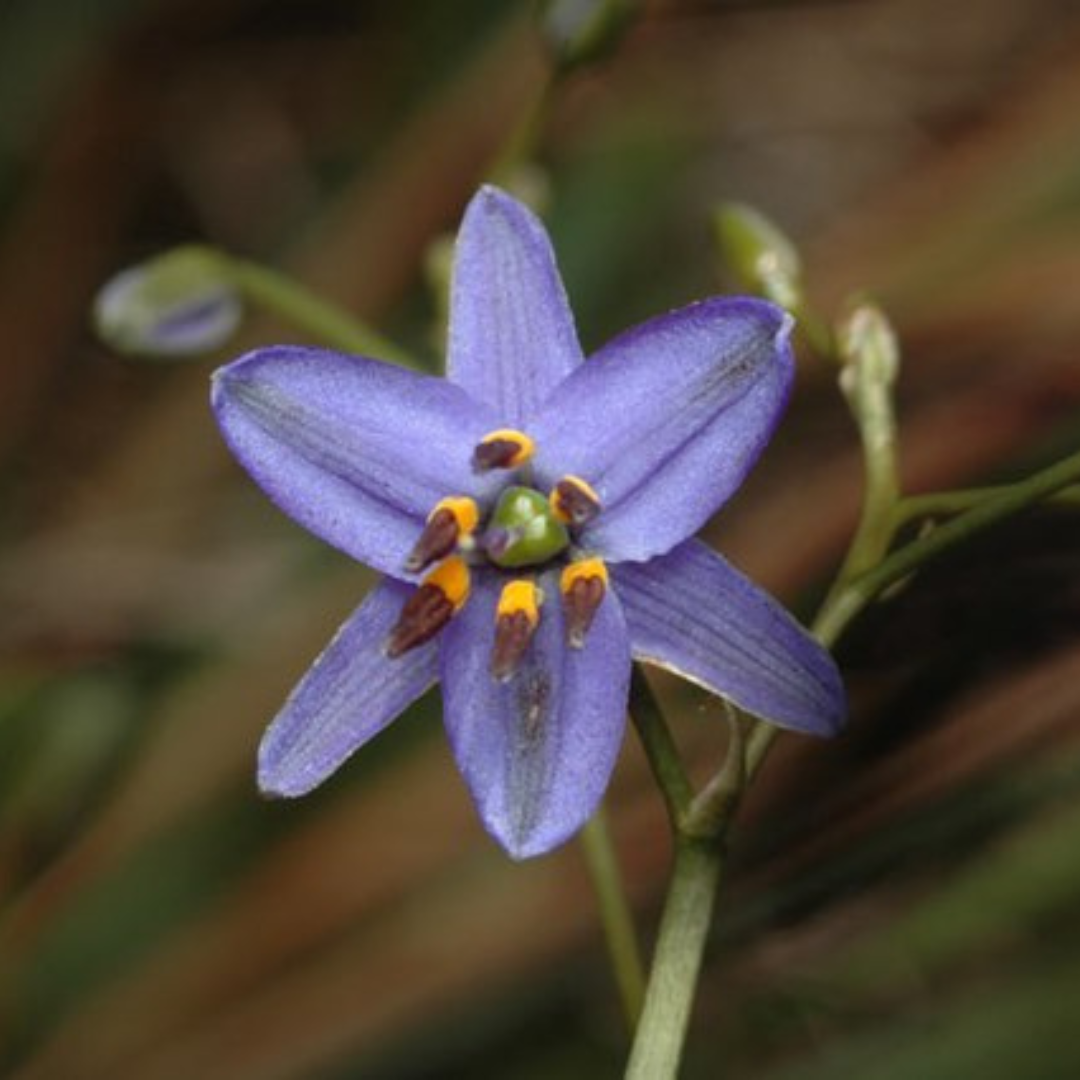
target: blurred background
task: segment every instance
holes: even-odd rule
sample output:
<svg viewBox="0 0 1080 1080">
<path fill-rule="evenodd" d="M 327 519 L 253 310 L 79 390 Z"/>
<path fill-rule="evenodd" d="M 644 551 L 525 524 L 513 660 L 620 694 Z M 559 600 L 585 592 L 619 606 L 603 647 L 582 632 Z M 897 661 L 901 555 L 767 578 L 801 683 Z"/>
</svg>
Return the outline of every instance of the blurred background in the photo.
<svg viewBox="0 0 1080 1080">
<path fill-rule="evenodd" d="M 433 695 L 310 797 L 290 805 L 259 800 L 253 782 L 256 740 L 281 701 L 371 579 L 279 515 L 229 459 L 207 414 L 207 376 L 216 363 L 256 343 L 303 338 L 257 312 L 219 357 L 176 366 L 122 360 L 93 337 L 87 315 L 95 291 L 116 270 L 176 244 L 200 240 L 286 270 L 419 352 L 439 356 L 439 304 L 426 281 L 431 254 L 547 84 L 551 67 L 533 4 L 434 0 L 4 0 L 0 9 L 0 445 L 3 487 L 0 581 L 0 1072 L 25 1079 L 618 1077 L 627 1044 L 582 859 L 574 843 L 535 863 L 512 865 L 481 832 L 443 740 Z M 1080 10 L 1072 0 L 671 0 L 647 5 L 613 55 L 563 78 L 553 90 L 526 185 L 541 194 L 587 350 L 648 314 L 730 287 L 711 246 L 709 212 L 721 198 L 752 201 L 800 239 L 815 300 L 830 313 L 850 290 L 871 290 L 897 322 L 906 353 L 900 395 L 905 483 L 912 492 L 1012 478 L 1076 447 L 1080 434 Z M 694 1015 L 688 1078 L 1069 1078 L 1080 1074 L 1080 516 L 1057 505 L 1030 512 L 920 575 L 855 624 L 840 650 L 854 705 L 850 732 L 830 746 L 786 736 L 746 805 Z M 790 417 L 746 488 L 710 530 L 710 540 L 806 618 L 841 555 L 859 506 L 859 455 L 830 371 L 806 355 Z M 670 857 L 662 808 L 631 737 L 610 798 L 615 835 L 645 944 L 651 941 Z M 706 771 L 722 751 L 721 708 L 696 690 L 657 678 L 680 745 Z"/>
</svg>

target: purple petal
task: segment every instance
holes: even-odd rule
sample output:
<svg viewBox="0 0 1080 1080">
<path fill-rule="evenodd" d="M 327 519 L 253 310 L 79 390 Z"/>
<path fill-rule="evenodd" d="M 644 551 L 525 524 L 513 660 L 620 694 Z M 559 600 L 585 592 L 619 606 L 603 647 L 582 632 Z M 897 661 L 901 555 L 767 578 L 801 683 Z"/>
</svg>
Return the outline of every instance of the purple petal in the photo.
<svg viewBox="0 0 1080 1080">
<path fill-rule="evenodd" d="M 705 545 L 691 540 L 663 556 L 642 564 L 622 563 L 611 569 L 624 610 L 635 657 L 671 670 L 734 702 L 740 707 L 779 726 L 819 736 L 833 736 L 842 725 L 846 709 L 844 689 L 833 659 L 783 608 Z"/>
<path fill-rule="evenodd" d="M 495 187 L 483 187 L 469 204 L 457 239 L 451 300 L 447 366 L 448 378 L 497 410 L 503 425 L 521 428 L 552 389 L 583 361 L 572 317 L 547 234 L 539 220 L 526 207 Z"/>
<path fill-rule="evenodd" d="M 305 794 L 332 774 L 354 751 L 382 730 L 437 680 L 437 646 L 433 641 L 391 661 L 384 656 L 383 645 L 412 589 L 395 581 L 383 580 L 352 615 L 307 672 L 264 735 L 259 751 L 259 787 L 266 794 L 292 797 Z"/>
<path fill-rule="evenodd" d="M 747 299 L 712 299 L 657 318 L 613 340 L 558 387 L 529 431 L 537 442 L 536 469 L 543 483 L 552 484 L 567 473 L 582 477 L 597 491 L 604 510 L 585 534 L 584 544 L 613 561 L 642 561 L 664 552 L 695 533 L 739 486 L 768 441 L 787 400 L 794 367 L 788 342 L 791 319 L 771 303 Z"/>
<path fill-rule="evenodd" d="M 308 348 L 282 346 L 255 351 L 215 373 L 212 399 L 219 425 L 233 453 L 279 507 L 319 537 L 355 558 L 393 576 L 402 577 L 402 566 L 429 512 L 438 500 L 450 494 L 477 494 L 479 482 L 469 465 L 474 445 L 497 424 L 493 415 L 459 388 L 376 361 Z"/>
<path fill-rule="evenodd" d="M 606 788 L 622 742 L 627 704 L 630 657 L 626 628 L 617 599 L 610 593 L 601 605 L 582 650 L 567 649 L 556 576 L 548 575 L 540 626 L 520 670 L 506 683 L 495 682 L 489 671 L 499 580 L 493 574 L 482 579 L 463 612 L 451 623 L 444 635 L 441 669 L 445 721 L 453 751 L 487 829 L 515 859 L 547 853 L 577 831 L 594 812 Z"/>
</svg>

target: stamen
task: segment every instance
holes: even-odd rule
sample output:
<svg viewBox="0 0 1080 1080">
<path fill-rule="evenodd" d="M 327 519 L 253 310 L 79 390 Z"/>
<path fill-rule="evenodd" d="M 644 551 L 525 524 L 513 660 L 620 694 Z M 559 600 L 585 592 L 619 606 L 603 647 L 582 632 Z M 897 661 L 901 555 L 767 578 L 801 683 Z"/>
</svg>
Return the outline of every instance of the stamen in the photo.
<svg viewBox="0 0 1080 1080">
<path fill-rule="evenodd" d="M 517 671 L 539 624 L 539 610 L 542 599 L 540 592 L 534 582 L 522 579 L 511 581 L 502 589 L 496 611 L 495 637 L 491 661 L 491 674 L 497 681 L 506 681 Z"/>
<path fill-rule="evenodd" d="M 583 526 L 596 517 L 601 509 L 601 502 L 595 490 L 584 479 L 568 474 L 560 480 L 550 494 L 549 499 L 552 510 L 557 518 L 565 524 L 577 527 Z"/>
<path fill-rule="evenodd" d="M 450 554 L 459 543 L 474 532 L 479 520 L 479 513 L 476 503 L 469 497 L 448 497 L 438 503 L 429 515 L 424 530 L 404 564 L 404 569 L 410 573 L 416 573 L 432 563 Z"/>
<path fill-rule="evenodd" d="M 514 429 L 498 429 L 485 436 L 474 450 L 472 462 L 474 471 L 482 473 L 495 469 L 506 469 L 517 468 L 531 459 L 535 451 L 533 440 L 527 435 Z"/>
<path fill-rule="evenodd" d="M 467 601 L 470 589 L 470 577 L 468 567 L 460 557 L 450 557 L 434 569 L 404 604 L 397 622 L 390 634 L 385 647 L 386 656 L 393 659 L 431 640 L 450 620 Z"/>
<path fill-rule="evenodd" d="M 605 596 L 608 580 L 608 572 L 602 560 L 594 557 L 569 564 L 562 572 L 560 586 L 568 646 L 579 650 L 584 644 L 585 638 L 592 624 L 596 613 Z"/>
</svg>

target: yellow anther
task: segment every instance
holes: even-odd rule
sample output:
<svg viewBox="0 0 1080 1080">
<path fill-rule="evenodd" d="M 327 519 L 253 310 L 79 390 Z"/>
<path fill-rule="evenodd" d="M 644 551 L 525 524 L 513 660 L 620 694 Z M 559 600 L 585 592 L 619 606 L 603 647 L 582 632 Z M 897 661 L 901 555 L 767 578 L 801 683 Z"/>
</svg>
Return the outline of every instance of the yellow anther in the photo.
<svg viewBox="0 0 1080 1080">
<path fill-rule="evenodd" d="M 423 585 L 433 587 L 439 590 L 451 604 L 455 613 L 464 605 L 469 596 L 471 584 L 469 568 L 462 558 L 455 556 L 445 560 L 424 578 Z"/>
<path fill-rule="evenodd" d="M 576 582 L 597 578 L 606 589 L 608 582 L 608 572 L 604 561 L 596 556 L 571 563 L 564 568 L 560 581 L 560 590 L 565 595 L 571 592 Z"/>
<path fill-rule="evenodd" d="M 564 524 L 574 526 L 581 526 L 596 517 L 601 508 L 600 498 L 594 489 L 584 480 L 577 476 L 567 475 L 558 482 L 549 495 L 549 503 L 556 518 Z"/>
<path fill-rule="evenodd" d="M 432 520 L 439 512 L 445 510 L 451 515 L 458 528 L 460 536 L 468 536 L 474 532 L 479 522 L 479 510 L 475 501 L 469 497 L 459 496 L 452 496 L 440 500 L 429 515 L 428 521 Z"/>
<path fill-rule="evenodd" d="M 528 579 L 512 580 L 502 588 L 496 611 L 496 620 L 522 612 L 534 627 L 539 620 L 540 594 L 536 584 Z"/>
<path fill-rule="evenodd" d="M 533 581 L 520 579 L 508 582 L 501 591 L 496 610 L 495 633 L 491 661 L 491 673 L 494 678 L 501 681 L 509 679 L 519 668 L 539 624 L 542 595 Z"/>
<path fill-rule="evenodd" d="M 567 642 L 571 648 L 581 648 L 598 610 L 606 595 L 608 580 L 608 572 L 602 560 L 594 557 L 569 564 L 562 572 L 560 584 Z"/>
<path fill-rule="evenodd" d="M 519 467 L 529 461 L 534 455 L 535 447 L 533 440 L 527 435 L 515 429 L 498 429 L 486 435 L 475 448 L 473 455 L 473 468 L 480 473 L 495 469 L 510 469 Z"/>
</svg>

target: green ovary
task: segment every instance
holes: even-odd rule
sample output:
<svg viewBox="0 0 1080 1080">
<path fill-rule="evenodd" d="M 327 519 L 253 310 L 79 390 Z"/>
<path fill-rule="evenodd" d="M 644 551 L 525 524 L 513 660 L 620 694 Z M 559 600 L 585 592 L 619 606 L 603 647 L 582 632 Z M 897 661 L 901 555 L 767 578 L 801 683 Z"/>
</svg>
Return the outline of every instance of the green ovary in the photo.
<svg viewBox="0 0 1080 1080">
<path fill-rule="evenodd" d="M 487 547 L 488 557 L 498 566 L 512 568 L 540 565 L 552 559 L 567 548 L 570 538 L 565 526 L 556 518 L 546 497 L 534 490 L 523 487 L 510 487 L 503 491 L 488 522 L 488 531 L 491 541 Z"/>
</svg>

